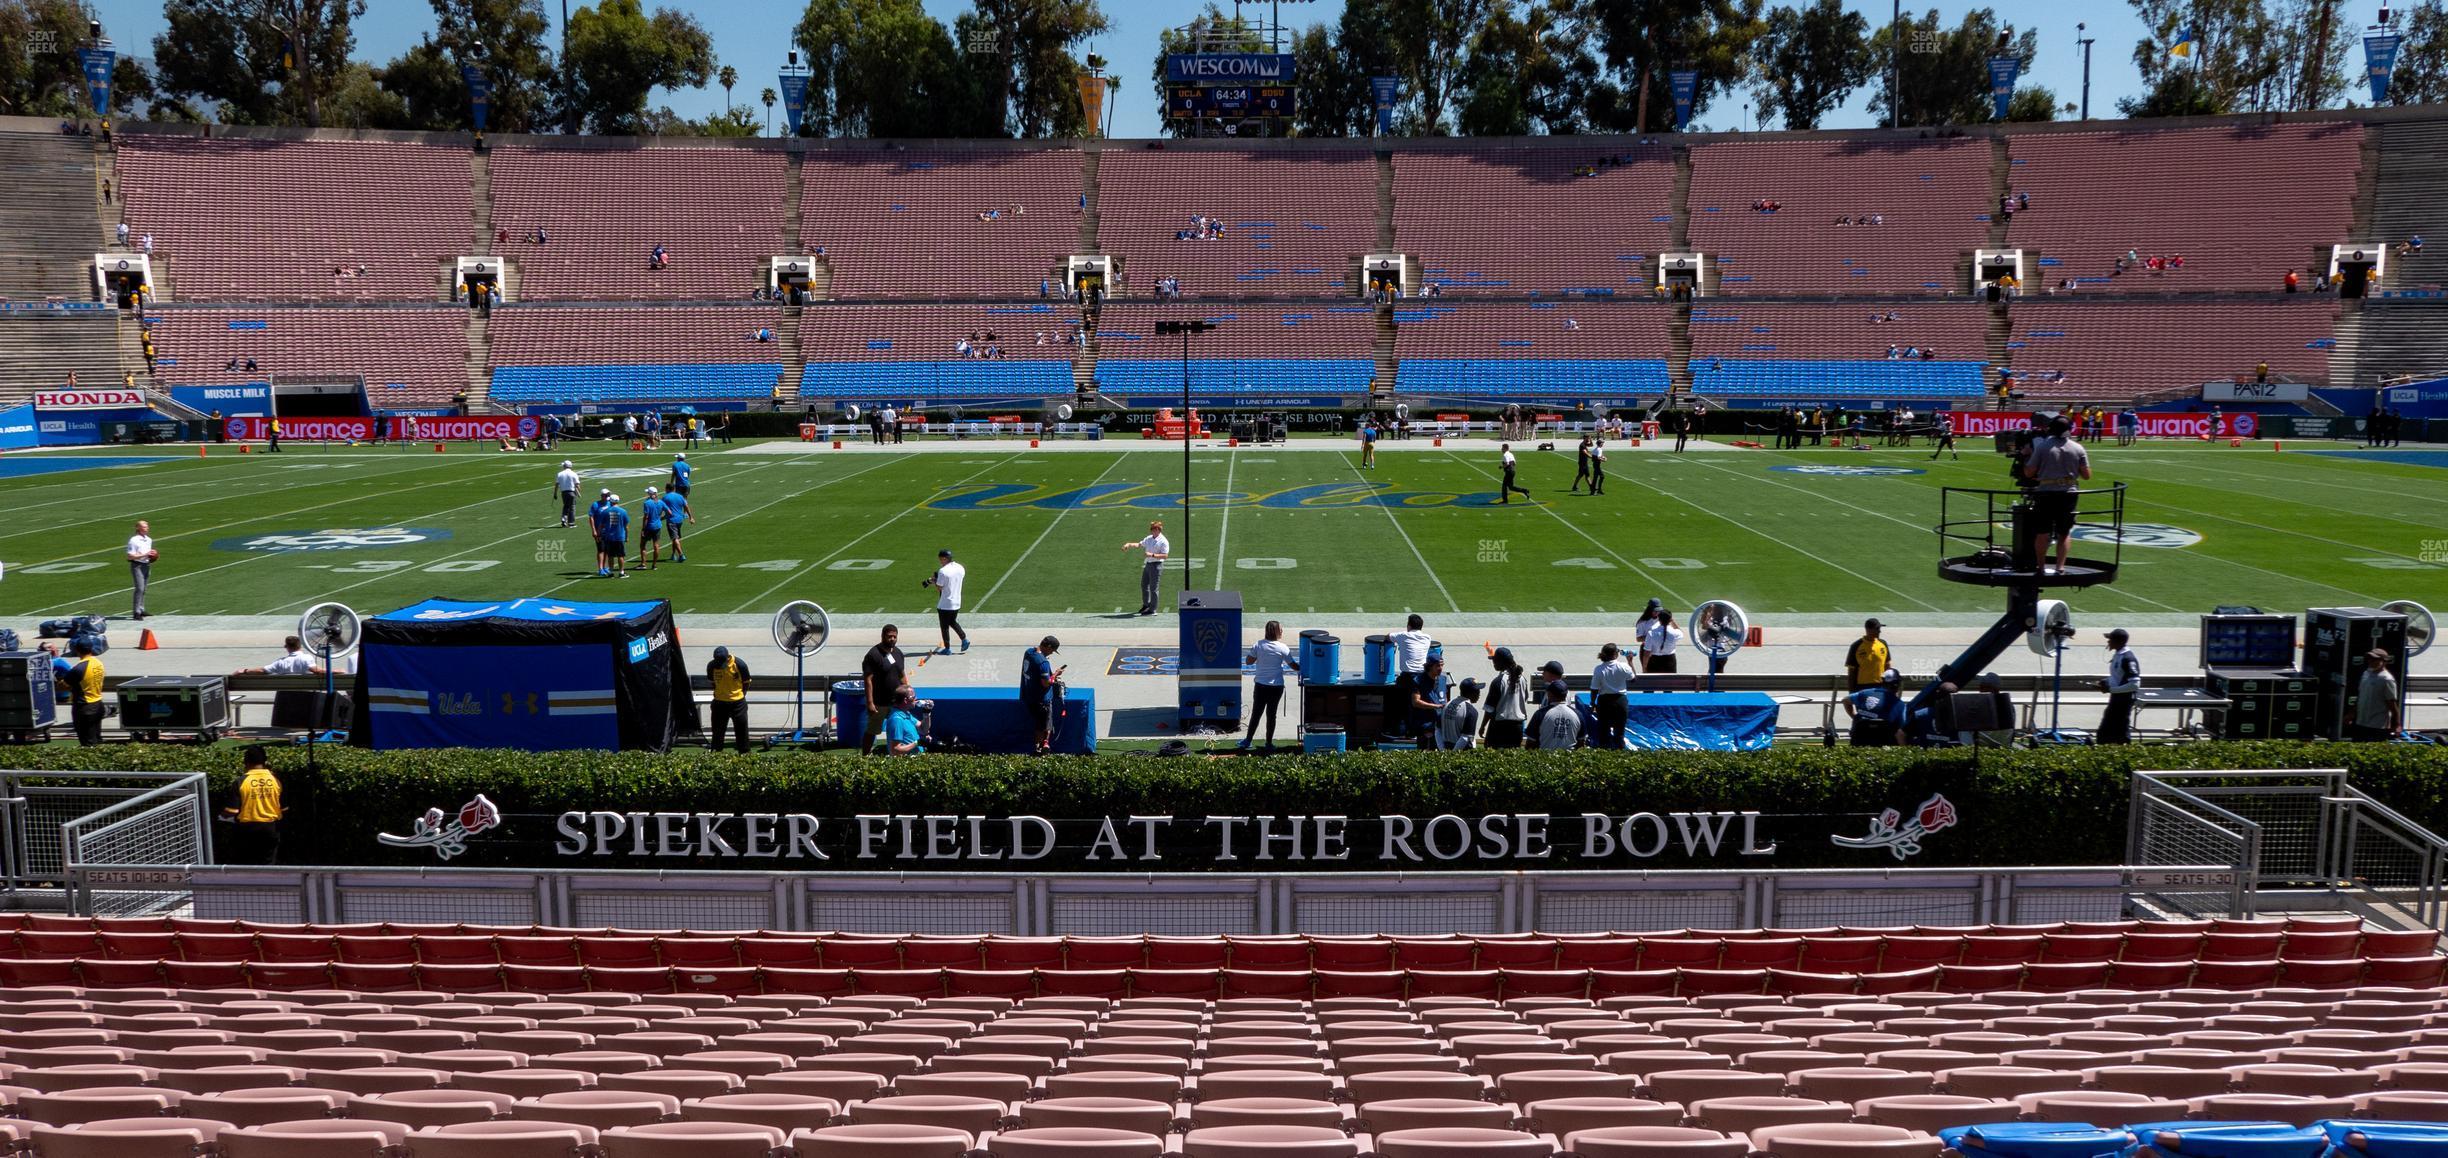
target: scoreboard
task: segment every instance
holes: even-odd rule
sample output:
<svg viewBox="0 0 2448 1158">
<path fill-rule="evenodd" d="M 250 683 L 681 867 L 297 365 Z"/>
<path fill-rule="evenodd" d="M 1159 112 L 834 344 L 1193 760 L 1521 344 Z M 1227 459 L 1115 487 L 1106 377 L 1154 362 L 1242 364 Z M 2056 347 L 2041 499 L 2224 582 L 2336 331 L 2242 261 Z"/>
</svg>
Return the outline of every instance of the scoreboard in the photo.
<svg viewBox="0 0 2448 1158">
<path fill-rule="evenodd" d="M 1288 117 L 1293 115 L 1295 107 L 1294 89 L 1282 86 L 1256 87 L 1245 86 L 1217 87 L 1172 86 L 1168 90 L 1167 111 L 1169 116 L 1177 118 L 1201 118 Z"/>
</svg>

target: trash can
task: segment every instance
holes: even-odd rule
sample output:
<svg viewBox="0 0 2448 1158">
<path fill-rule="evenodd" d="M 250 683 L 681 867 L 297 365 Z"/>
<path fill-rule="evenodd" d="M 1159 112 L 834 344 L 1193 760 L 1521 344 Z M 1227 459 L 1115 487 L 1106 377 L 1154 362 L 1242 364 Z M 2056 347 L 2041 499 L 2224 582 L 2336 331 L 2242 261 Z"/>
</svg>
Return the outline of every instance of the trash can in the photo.
<svg viewBox="0 0 2448 1158">
<path fill-rule="evenodd" d="M 836 725 L 836 744 L 842 747 L 858 747 L 865 734 L 866 718 L 866 703 L 864 680 L 851 679 L 834 682 L 831 689 Z"/>
<path fill-rule="evenodd" d="M 1304 753 L 1332 752 L 1337 753 L 1346 751 L 1346 734 L 1343 726 L 1331 724 L 1309 724 L 1302 728 L 1302 749 Z"/>
<path fill-rule="evenodd" d="M 1387 634 L 1376 634 L 1365 637 L 1362 683 L 1369 685 L 1384 685 L 1391 682 L 1394 669 L 1393 658 L 1393 646 Z"/>
<path fill-rule="evenodd" d="M 1087 441 L 1102 441 L 1103 428 L 1101 424 L 1091 423 L 1086 426 L 1085 436 Z"/>
<path fill-rule="evenodd" d="M 1312 629 L 1301 633 L 1298 655 L 1302 685 L 1333 685 L 1340 682 L 1339 638 L 1324 631 Z"/>
</svg>

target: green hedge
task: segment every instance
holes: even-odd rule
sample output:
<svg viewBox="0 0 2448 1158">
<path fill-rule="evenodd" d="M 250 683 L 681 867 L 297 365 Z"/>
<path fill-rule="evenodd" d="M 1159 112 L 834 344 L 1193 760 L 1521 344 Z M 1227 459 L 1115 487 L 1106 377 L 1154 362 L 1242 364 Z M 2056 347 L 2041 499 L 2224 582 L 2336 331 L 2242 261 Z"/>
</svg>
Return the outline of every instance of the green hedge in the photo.
<svg viewBox="0 0 2448 1158">
<path fill-rule="evenodd" d="M 1767 814 L 1762 831 L 1785 842 L 1773 867 L 1895 866 L 1887 853 L 1833 847 L 1825 834 L 1858 835 L 1881 808 L 1908 811 L 1935 792 L 1951 798 L 1960 823 L 1928 840 L 1913 865 L 2107 864 L 2122 860 L 2130 770 L 2347 767 L 2355 784 L 2434 829 L 2448 832 L 2448 748 L 2407 745 L 2245 743 L 1982 752 L 1909 749 L 1791 748 L 1756 754 L 1539 752 L 1368 753 L 1247 760 L 945 756 L 895 761 L 795 752 L 734 756 L 689 749 L 667 755 L 485 750 L 386 752 L 323 748 L 320 772 L 307 773 L 303 748 L 274 750 L 291 810 L 282 859 L 295 864 L 434 863 L 431 852 L 390 850 L 373 841 L 376 832 L 404 833 L 429 806 L 452 811 L 480 791 L 508 818 L 502 830 L 480 837 L 454 865 L 583 863 L 552 854 L 554 816 L 568 810 L 809 813 L 824 818 L 880 813 L 1037 815 L 1058 819 L 1118 815 L 1459 815 L 1749 809 Z M 9 754 L 16 767 L 32 770 L 195 770 L 210 773 L 217 796 L 226 799 L 240 767 L 236 747 L 115 746 L 101 748 L 37 747 Z M 1068 868 L 1060 855 L 1035 867 Z M 732 860 L 708 867 L 762 867 Z"/>
</svg>

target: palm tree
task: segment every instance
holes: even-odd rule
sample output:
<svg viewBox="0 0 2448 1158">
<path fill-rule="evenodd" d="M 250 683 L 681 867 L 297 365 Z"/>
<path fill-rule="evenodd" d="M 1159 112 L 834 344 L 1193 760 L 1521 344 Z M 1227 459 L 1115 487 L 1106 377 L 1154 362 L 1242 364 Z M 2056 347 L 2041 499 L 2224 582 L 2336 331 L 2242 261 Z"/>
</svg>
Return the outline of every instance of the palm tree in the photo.
<svg viewBox="0 0 2448 1158">
<path fill-rule="evenodd" d="M 724 65 L 718 75 L 719 82 L 725 91 L 727 114 L 731 109 L 731 91 L 738 79 L 737 70 L 732 66 Z"/>
<path fill-rule="evenodd" d="M 760 99 L 766 110 L 766 135 L 771 136 L 771 126 L 772 108 L 777 100 L 777 95 L 774 89 L 766 86 L 761 92 Z"/>
</svg>

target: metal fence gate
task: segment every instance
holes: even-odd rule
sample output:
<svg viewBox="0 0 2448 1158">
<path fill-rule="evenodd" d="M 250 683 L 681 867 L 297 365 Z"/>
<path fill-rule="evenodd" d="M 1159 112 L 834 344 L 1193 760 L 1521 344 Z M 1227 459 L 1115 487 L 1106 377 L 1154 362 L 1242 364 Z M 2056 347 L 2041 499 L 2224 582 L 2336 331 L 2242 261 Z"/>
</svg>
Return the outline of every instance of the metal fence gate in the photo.
<svg viewBox="0 0 2448 1158">
<path fill-rule="evenodd" d="M 2157 907 L 2192 916 L 2252 916 L 2263 908 L 2346 909 L 2381 923 L 2403 927 L 2440 928 L 2444 917 L 2442 878 L 2448 874 L 2448 842 L 2348 783 L 2343 769 L 2137 772 L 2132 780 L 2127 861 L 2134 866 L 2233 864 L 2231 879 L 2172 871 L 2146 899 Z"/>
<path fill-rule="evenodd" d="M 167 873 L 151 880 L 133 869 L 127 877 L 98 882 L 81 878 L 70 888 L 77 866 L 88 864 L 175 867 L 211 863 L 210 804 L 206 777 L 201 774 L 140 772 L 62 773 L 0 771 L 0 880 L 14 908 L 68 909 L 98 915 L 140 914 L 176 908 L 189 903 L 189 893 L 176 883 L 185 873 Z"/>
</svg>

